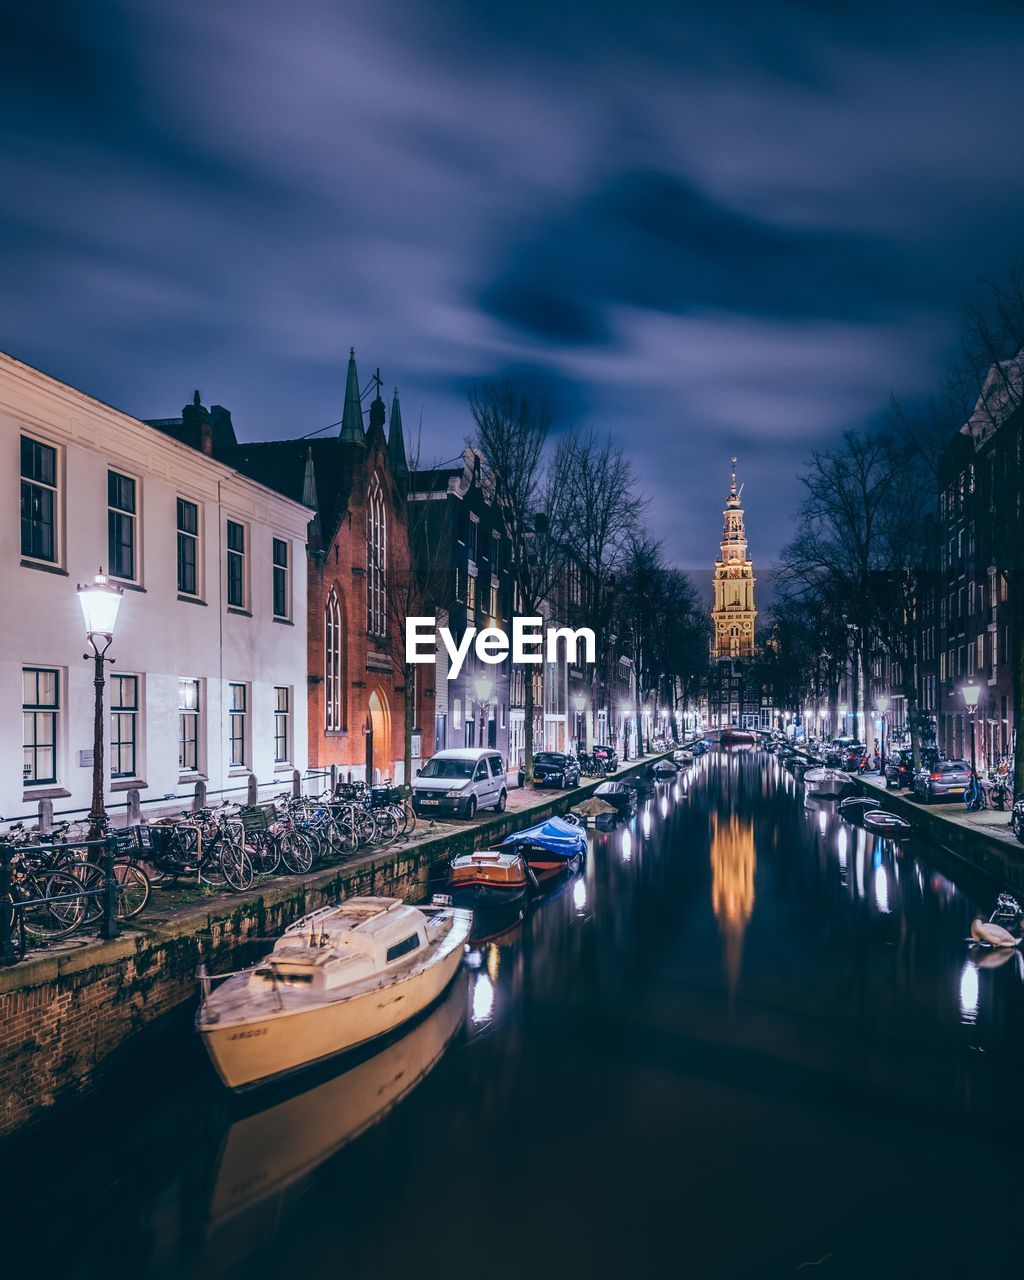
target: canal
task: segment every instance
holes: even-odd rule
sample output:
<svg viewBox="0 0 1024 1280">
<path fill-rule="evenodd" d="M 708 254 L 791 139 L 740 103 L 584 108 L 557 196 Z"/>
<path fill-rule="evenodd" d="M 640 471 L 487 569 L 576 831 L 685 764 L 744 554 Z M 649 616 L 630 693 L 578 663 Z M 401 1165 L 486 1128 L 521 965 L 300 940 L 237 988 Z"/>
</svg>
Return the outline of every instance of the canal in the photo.
<svg viewBox="0 0 1024 1280">
<path fill-rule="evenodd" d="M 973 914 L 991 912 L 998 889 L 927 845 L 885 843 L 839 819 L 832 802 L 813 803 L 771 756 L 744 749 L 712 753 L 652 795 L 627 824 L 593 834 L 586 870 L 537 901 L 523 919 L 481 921 L 461 975 L 445 1000 L 404 1036 L 303 1088 L 238 1105 L 220 1089 L 184 1020 L 36 1144 L 10 1147 L 1 1167 L 6 1257 L 26 1255 L 41 1275 L 370 1277 L 511 1276 L 945 1276 L 1019 1264 L 1014 1230 L 1021 1146 L 1017 1124 L 1024 996 L 1017 954 L 973 954 L 965 941 Z"/>
</svg>

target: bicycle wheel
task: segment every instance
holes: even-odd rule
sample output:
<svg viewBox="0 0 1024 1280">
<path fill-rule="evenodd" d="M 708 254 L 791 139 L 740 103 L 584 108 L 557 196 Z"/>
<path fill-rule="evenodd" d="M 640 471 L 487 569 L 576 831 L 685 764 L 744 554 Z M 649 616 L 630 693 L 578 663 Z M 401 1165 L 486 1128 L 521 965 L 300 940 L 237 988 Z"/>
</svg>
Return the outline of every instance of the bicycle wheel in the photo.
<svg viewBox="0 0 1024 1280">
<path fill-rule="evenodd" d="M 82 891 L 82 882 L 68 872 L 48 872 L 39 877 L 30 876 L 21 882 L 20 889 L 24 900 L 20 907 L 26 933 L 41 940 L 51 940 L 67 936 L 80 927 L 87 920 L 89 900 Z"/>
<path fill-rule="evenodd" d="M 13 957 L 16 962 L 23 958 L 25 950 L 25 936 L 22 924 L 22 915 L 15 900 L 9 895 L 5 895 L 0 901 L 0 916 L 6 916 L 7 927 L 12 945 Z"/>
<path fill-rule="evenodd" d="M 376 827 L 375 844 L 380 845 L 388 843 L 397 837 L 399 830 L 399 819 L 393 810 L 389 808 L 374 811 L 374 816 Z"/>
<path fill-rule="evenodd" d="M 127 860 L 119 860 L 114 863 L 114 875 L 117 886 L 117 916 L 122 920 L 132 918 L 140 914 L 148 903 L 151 892 L 151 883 L 147 874 L 136 864 Z"/>
<path fill-rule="evenodd" d="M 245 841 L 245 847 L 252 860 L 255 872 L 264 875 L 271 875 L 278 871 L 281 861 L 281 850 L 279 842 L 275 836 L 268 834 L 257 837 L 251 844 Z"/>
<path fill-rule="evenodd" d="M 310 870 L 313 862 L 313 853 L 311 847 L 297 831 L 285 831 L 279 839 L 281 859 L 287 870 L 293 874 L 304 874 Z"/>
<path fill-rule="evenodd" d="M 360 842 L 359 830 L 356 821 L 356 811 L 350 808 L 343 814 L 333 819 L 329 828 L 329 835 L 331 846 L 341 853 L 346 854 L 354 853 L 358 849 Z"/>
<path fill-rule="evenodd" d="M 362 809 L 354 809 L 353 814 L 353 824 L 359 845 L 373 845 L 377 843 L 377 825 L 373 812 Z"/>
<path fill-rule="evenodd" d="M 244 891 L 252 885 L 255 873 L 252 861 L 246 848 L 241 843 L 226 837 L 220 844 L 218 862 L 220 870 L 228 886 L 236 892 Z"/>
<path fill-rule="evenodd" d="M 402 806 L 402 824 L 400 830 L 400 834 L 405 835 L 410 835 L 415 830 L 417 823 L 415 811 L 410 800 L 406 800 Z"/>
</svg>

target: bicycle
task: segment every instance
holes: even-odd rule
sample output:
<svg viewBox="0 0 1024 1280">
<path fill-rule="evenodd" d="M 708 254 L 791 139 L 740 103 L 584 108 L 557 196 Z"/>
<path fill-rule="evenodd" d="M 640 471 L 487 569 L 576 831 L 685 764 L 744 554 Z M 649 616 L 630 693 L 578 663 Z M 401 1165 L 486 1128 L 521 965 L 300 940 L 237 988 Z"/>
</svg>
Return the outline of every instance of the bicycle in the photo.
<svg viewBox="0 0 1024 1280">
<path fill-rule="evenodd" d="M 984 787 L 976 773 L 972 773 L 972 777 L 965 790 L 964 797 L 965 806 L 968 812 L 978 812 L 988 807 L 988 801 Z"/>
<path fill-rule="evenodd" d="M 194 877 L 197 885 L 217 886 L 222 880 L 232 891 L 241 892 L 251 887 L 255 874 L 252 861 L 245 847 L 229 824 L 227 813 L 216 815 L 209 809 L 194 812 L 183 811 L 182 820 L 165 822 L 137 829 L 140 853 L 164 876 L 172 880 Z"/>
</svg>

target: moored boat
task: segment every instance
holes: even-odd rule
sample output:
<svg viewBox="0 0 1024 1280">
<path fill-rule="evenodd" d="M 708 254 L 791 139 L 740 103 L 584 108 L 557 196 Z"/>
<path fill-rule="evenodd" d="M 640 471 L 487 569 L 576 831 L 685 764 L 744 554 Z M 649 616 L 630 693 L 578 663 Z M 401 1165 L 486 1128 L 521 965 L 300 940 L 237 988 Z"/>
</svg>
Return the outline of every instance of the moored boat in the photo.
<svg viewBox="0 0 1024 1280">
<path fill-rule="evenodd" d="M 456 902 L 474 907 L 494 907 L 522 901 L 527 893 L 531 874 L 525 861 L 519 852 L 487 849 L 456 857 L 451 863 L 449 887 Z"/>
<path fill-rule="evenodd" d="M 578 822 L 568 817 L 554 817 L 527 829 L 508 836 L 502 843 L 501 848 L 514 848 L 524 859 L 539 881 L 550 879 L 559 875 L 571 867 L 578 868 L 584 862 L 587 849 L 586 831 Z"/>
<path fill-rule="evenodd" d="M 845 820 L 855 823 L 861 823 L 866 812 L 877 808 L 877 800 L 871 797 L 859 796 L 849 796 L 841 801 L 838 807 L 838 812 Z"/>
<path fill-rule="evenodd" d="M 822 798 L 834 798 L 840 796 L 850 783 L 849 776 L 841 771 L 830 768 L 814 768 L 806 771 L 803 776 L 803 784 L 807 793 Z"/>
<path fill-rule="evenodd" d="M 910 835 L 913 829 L 911 823 L 898 815 L 880 809 L 870 809 L 864 812 L 862 820 L 864 827 L 873 833 L 895 839 L 899 839 Z"/>
<path fill-rule="evenodd" d="M 637 792 L 623 780 L 613 780 L 601 784 L 595 792 L 596 796 L 604 802 L 613 806 L 621 815 L 636 807 Z"/>
<path fill-rule="evenodd" d="M 751 732 L 746 730 L 731 728 L 727 728 L 720 731 L 719 740 L 722 745 L 728 745 L 753 744 L 755 741 L 755 735 Z"/>
<path fill-rule="evenodd" d="M 423 1011 L 444 991 L 459 968 L 472 920 L 472 912 L 450 906 L 412 906 L 392 898 L 359 897 L 314 911 L 291 926 L 276 943 L 272 952 L 253 969 L 228 976 L 215 990 L 203 976 L 203 997 L 196 1019 L 197 1029 L 220 1077 L 228 1087 L 239 1091 L 273 1080 L 382 1036 Z"/>
<path fill-rule="evenodd" d="M 666 758 L 658 761 L 651 768 L 651 773 L 657 779 L 671 779 L 675 777 L 679 771 L 680 766 L 671 759 Z"/>
</svg>

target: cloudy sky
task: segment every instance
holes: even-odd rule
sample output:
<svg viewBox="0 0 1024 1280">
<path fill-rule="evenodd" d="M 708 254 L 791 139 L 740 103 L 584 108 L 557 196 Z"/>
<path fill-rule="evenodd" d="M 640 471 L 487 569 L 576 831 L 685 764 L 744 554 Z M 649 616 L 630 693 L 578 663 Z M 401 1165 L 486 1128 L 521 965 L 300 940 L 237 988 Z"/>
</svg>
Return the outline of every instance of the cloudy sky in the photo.
<svg viewBox="0 0 1024 1280">
<path fill-rule="evenodd" d="M 786 539 L 803 457 L 845 429 L 877 422 L 893 390 L 912 400 L 932 386 L 954 345 L 961 299 L 1024 252 L 1024 173 L 1020 142 L 1024 16 L 1018 5 L 636 3 L 343 0 L 151 0 L 10 5 L 0 57 L 0 348 L 140 417 L 171 416 L 200 387 L 205 401 L 228 405 L 243 439 L 305 434 L 341 417 L 347 349 L 355 345 L 364 382 L 378 364 L 388 387 L 399 384 L 407 429 L 422 421 L 425 457 L 453 456 L 470 429 L 464 394 L 476 382 L 509 375 L 551 395 L 562 424 L 585 423 L 610 432 L 630 450 L 650 499 L 650 519 L 674 561 L 690 568 L 714 559 L 730 452 L 740 455 L 754 559 L 769 562 Z"/>
</svg>

